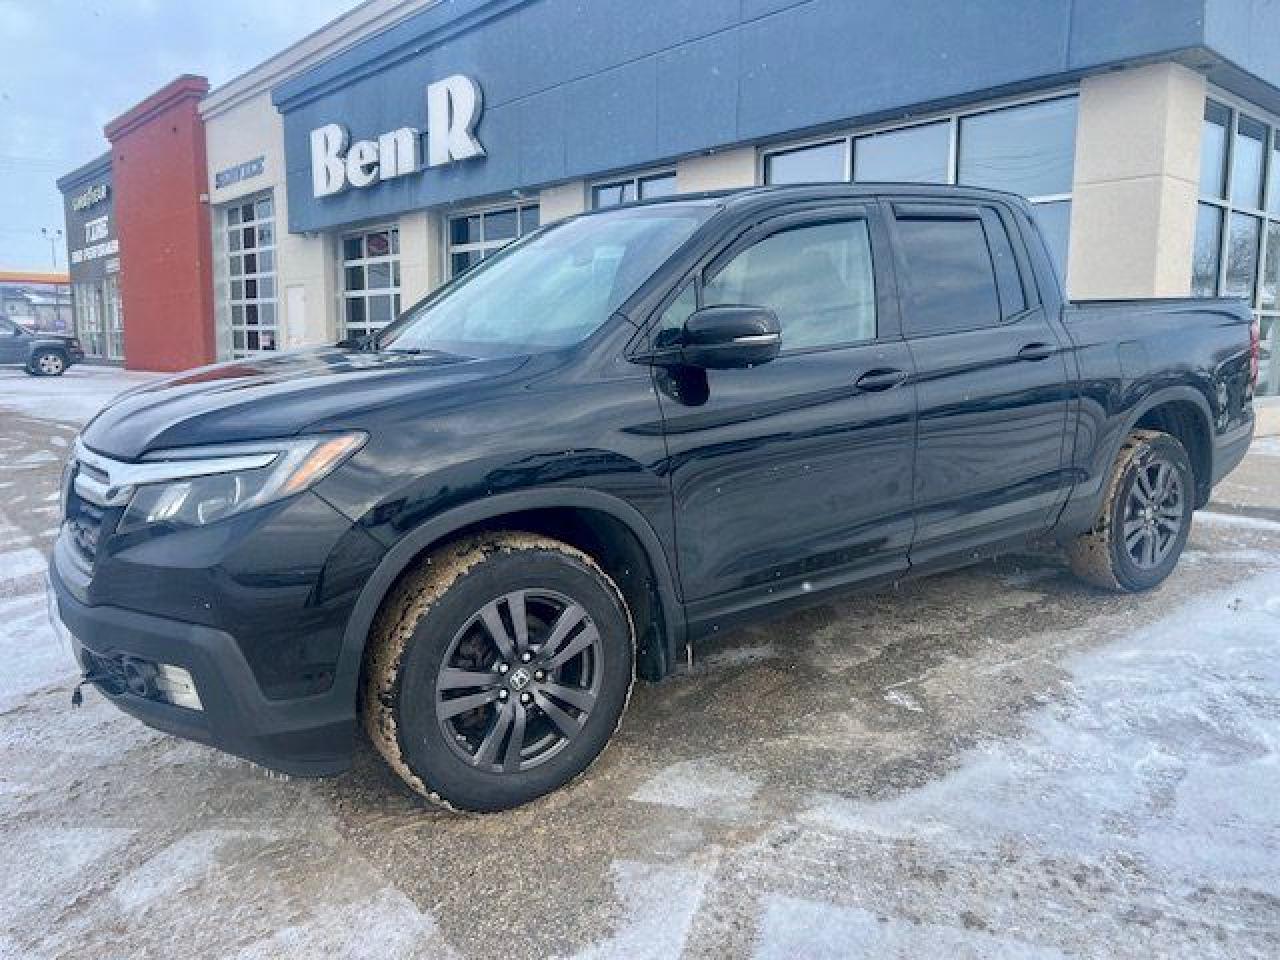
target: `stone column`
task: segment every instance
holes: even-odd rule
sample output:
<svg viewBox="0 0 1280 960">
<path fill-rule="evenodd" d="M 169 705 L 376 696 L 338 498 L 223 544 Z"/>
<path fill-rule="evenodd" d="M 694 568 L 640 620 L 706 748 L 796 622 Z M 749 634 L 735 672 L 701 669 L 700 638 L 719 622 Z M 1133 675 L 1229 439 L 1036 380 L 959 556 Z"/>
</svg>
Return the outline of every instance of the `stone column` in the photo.
<svg viewBox="0 0 1280 960">
<path fill-rule="evenodd" d="M 1067 286 L 1071 299 L 1132 298 L 1188 295 L 1190 287 L 1198 189 L 1200 140 L 1206 87 L 1204 76 L 1177 64 L 1163 63 L 1088 77 L 1081 82 L 1076 146 Z"/>
<path fill-rule="evenodd" d="M 679 193 L 691 193 L 756 186 L 756 151 L 754 147 L 738 147 L 701 156 L 687 158 L 677 163 L 677 189 Z"/>
<path fill-rule="evenodd" d="M 539 215 L 541 224 L 548 224 L 560 219 L 581 213 L 588 209 L 585 180 L 575 180 L 566 183 L 542 189 L 539 195 Z"/>
</svg>

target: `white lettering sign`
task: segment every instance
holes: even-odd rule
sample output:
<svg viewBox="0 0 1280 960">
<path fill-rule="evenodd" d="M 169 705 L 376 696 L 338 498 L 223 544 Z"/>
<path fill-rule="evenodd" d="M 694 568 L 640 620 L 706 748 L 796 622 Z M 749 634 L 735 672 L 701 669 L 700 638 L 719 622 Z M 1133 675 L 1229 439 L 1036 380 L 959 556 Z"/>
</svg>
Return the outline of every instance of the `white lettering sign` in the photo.
<svg viewBox="0 0 1280 960">
<path fill-rule="evenodd" d="M 91 244 L 96 243 L 107 239 L 109 231 L 108 216 L 103 216 L 84 222 L 85 244 Z"/>
<path fill-rule="evenodd" d="M 310 135 L 313 195 L 317 198 L 336 194 L 349 187 L 364 188 L 379 182 L 416 173 L 423 168 L 421 158 L 421 132 L 413 127 L 403 127 L 382 134 L 375 140 L 350 141 L 348 131 L 341 124 L 331 123 L 313 130 Z M 485 150 L 474 133 L 484 104 L 480 87 L 472 78 L 455 75 L 427 86 L 427 167 L 435 167 L 485 155 Z"/>
<path fill-rule="evenodd" d="M 118 239 L 107 241 L 83 248 L 71 251 L 71 264 L 78 264 L 108 256 L 118 254 L 119 250 Z"/>
<path fill-rule="evenodd" d="M 109 185 L 104 183 L 90 186 L 81 193 L 71 199 L 72 209 L 77 212 L 84 210 L 106 199 L 109 194 Z"/>
</svg>

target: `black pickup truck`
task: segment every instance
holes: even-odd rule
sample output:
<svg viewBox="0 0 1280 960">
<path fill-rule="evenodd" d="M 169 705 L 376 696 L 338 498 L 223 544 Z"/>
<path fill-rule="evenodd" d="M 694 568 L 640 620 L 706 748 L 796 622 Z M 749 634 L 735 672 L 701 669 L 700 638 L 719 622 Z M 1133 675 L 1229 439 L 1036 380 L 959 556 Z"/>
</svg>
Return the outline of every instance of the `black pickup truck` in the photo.
<svg viewBox="0 0 1280 960">
<path fill-rule="evenodd" d="M 1227 300 L 1067 303 L 1026 202 L 1006 194 L 963 188 L 872 185 L 759 189 L 641 204 L 578 217 L 535 232 L 411 308 L 380 335 L 358 346 L 301 351 L 207 367 L 126 393 L 85 428 L 65 473 L 64 520 L 50 573 L 54 612 L 90 683 L 142 721 L 297 775 L 333 774 L 349 766 L 358 716 L 385 759 L 412 788 L 436 802 L 472 810 L 506 809 L 559 787 L 588 767 L 618 726 L 635 675 L 655 681 L 676 668 L 709 631 L 820 598 L 835 588 L 868 587 L 958 565 L 1047 536 L 1060 540 L 1077 572 L 1105 589 L 1149 589 L 1168 577 L 1213 486 L 1244 457 L 1253 433 L 1258 336 L 1245 305 Z"/>
<path fill-rule="evenodd" d="M 26 372 L 34 376 L 60 376 L 73 364 L 84 360 L 84 352 L 79 340 L 73 336 L 33 331 L 0 316 L 0 365 L 21 365 Z"/>
</svg>

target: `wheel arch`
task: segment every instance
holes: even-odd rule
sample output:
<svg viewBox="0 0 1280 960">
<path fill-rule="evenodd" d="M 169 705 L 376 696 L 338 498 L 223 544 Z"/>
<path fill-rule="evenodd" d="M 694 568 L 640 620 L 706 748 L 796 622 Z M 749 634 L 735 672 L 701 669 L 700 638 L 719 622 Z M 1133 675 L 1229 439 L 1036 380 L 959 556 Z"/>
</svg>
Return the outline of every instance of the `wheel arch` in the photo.
<svg viewBox="0 0 1280 960">
<path fill-rule="evenodd" d="M 594 490 L 574 488 L 545 488 L 501 494 L 455 507 L 430 519 L 404 534 L 385 554 L 361 590 L 345 628 L 335 683 L 348 686 L 353 699 L 357 693 L 366 645 L 375 615 L 396 582 L 431 550 L 458 537 L 488 529 L 512 529 L 549 535 L 585 550 L 614 578 L 627 600 L 637 624 L 637 669 L 643 678 L 656 681 L 671 670 L 685 641 L 685 617 L 671 566 L 656 532 L 638 510 L 616 497 Z"/>
<path fill-rule="evenodd" d="M 1184 386 L 1159 391 L 1148 398 L 1132 413 L 1121 441 L 1134 429 L 1151 429 L 1169 434 L 1179 440 L 1188 454 L 1195 476 L 1195 505 L 1198 509 L 1207 503 L 1211 494 L 1213 465 L 1213 417 L 1208 402 L 1200 391 Z"/>
</svg>

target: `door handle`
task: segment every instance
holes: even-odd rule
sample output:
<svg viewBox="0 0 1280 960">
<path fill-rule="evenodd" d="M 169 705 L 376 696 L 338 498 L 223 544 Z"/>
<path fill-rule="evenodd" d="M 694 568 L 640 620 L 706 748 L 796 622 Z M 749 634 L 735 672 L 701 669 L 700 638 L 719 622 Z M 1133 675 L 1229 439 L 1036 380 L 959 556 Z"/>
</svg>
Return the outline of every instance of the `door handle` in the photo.
<svg viewBox="0 0 1280 960">
<path fill-rule="evenodd" d="M 877 368 L 866 372 L 856 379 L 855 386 L 860 390 L 870 392 L 884 391 L 899 386 L 907 380 L 908 375 L 906 371 L 892 368 Z"/>
<path fill-rule="evenodd" d="M 1047 359 L 1055 353 L 1055 347 L 1049 344 L 1040 342 L 1024 345 L 1017 353 L 1017 359 L 1020 361 L 1039 361 Z"/>
</svg>

